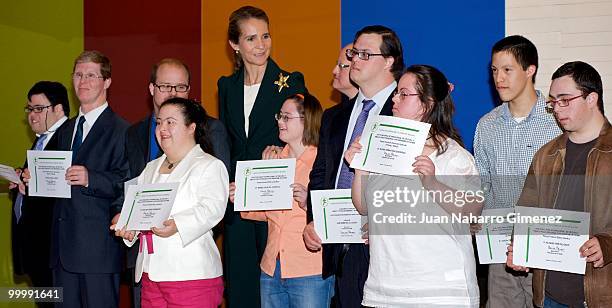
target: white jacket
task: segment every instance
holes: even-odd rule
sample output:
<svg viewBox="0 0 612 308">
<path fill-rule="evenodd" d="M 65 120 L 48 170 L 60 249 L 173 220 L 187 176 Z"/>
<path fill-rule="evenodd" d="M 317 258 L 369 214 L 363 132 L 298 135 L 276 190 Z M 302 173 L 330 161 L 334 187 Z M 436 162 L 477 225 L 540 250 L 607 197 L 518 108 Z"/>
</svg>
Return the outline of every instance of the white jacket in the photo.
<svg viewBox="0 0 612 308">
<path fill-rule="evenodd" d="M 224 216 L 229 192 L 229 181 L 226 169 L 222 162 L 201 150 L 200 146 L 196 145 L 175 167 L 165 182 L 176 182 L 180 183 L 170 216 L 175 221 L 178 232 L 166 239 L 152 234 L 154 253 L 149 255 L 148 276 L 153 281 L 179 281 L 216 278 L 222 275 L 222 266 L 219 252 L 213 238 L 212 228 L 218 224 Z M 157 182 L 160 167 L 166 158 L 165 154 L 159 158 L 148 163 L 138 179 L 138 184 Z M 135 279 L 138 283 L 142 277 L 144 256 L 147 252 L 146 243 L 143 237 L 142 250 L 137 257 Z M 136 238 L 131 242 L 123 240 L 128 246 L 132 246 L 136 242 Z"/>
</svg>

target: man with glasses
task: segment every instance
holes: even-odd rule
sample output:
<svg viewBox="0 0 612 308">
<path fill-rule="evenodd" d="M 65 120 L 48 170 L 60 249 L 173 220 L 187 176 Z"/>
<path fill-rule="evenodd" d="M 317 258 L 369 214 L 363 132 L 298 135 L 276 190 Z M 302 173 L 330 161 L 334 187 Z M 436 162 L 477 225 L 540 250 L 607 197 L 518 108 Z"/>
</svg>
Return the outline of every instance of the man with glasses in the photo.
<svg viewBox="0 0 612 308">
<path fill-rule="evenodd" d="M 524 37 L 515 35 L 501 39 L 493 46 L 491 66 L 493 82 L 502 103 L 480 119 L 477 125 L 474 141 L 474 157 L 485 191 L 485 209 L 502 208 L 513 208 L 520 194 L 532 157 L 540 147 L 561 133 L 552 115 L 545 109 L 545 98 L 540 91 L 535 90 L 534 84 L 538 66 L 538 54 L 535 45 Z M 524 273 L 518 273 L 506 268 L 505 264 L 490 264 L 488 275 L 488 296 L 487 307 L 496 308 L 532 307 L 531 276 Z"/>
<path fill-rule="evenodd" d="M 147 163 L 161 156 L 162 151 L 157 142 L 155 134 L 156 124 L 156 117 L 163 102 L 173 97 L 188 98 L 190 87 L 190 72 L 186 64 L 175 58 L 166 58 L 161 60 L 152 67 L 150 78 L 149 89 L 152 98 L 153 108 L 153 113 L 129 128 L 127 132 L 125 148 L 130 170 L 130 177 L 137 177 L 144 169 Z M 209 126 L 212 145 L 215 157 L 223 161 L 227 168 L 229 168 L 229 149 L 227 133 L 222 123 L 218 119 L 209 118 Z M 135 282 L 134 270 L 138 253 L 138 244 L 127 249 L 127 266 L 131 282 L 133 307 L 140 307 L 140 283 Z M 112 223 L 113 225 L 119 219 L 117 214 Z"/>
<path fill-rule="evenodd" d="M 28 196 L 25 191 L 25 186 L 22 185 L 16 195 L 14 202 L 12 221 L 13 256 L 14 272 L 19 275 L 24 274 L 28 275 L 34 287 L 49 287 L 53 285 L 51 271 L 49 267 L 49 254 L 51 243 L 51 224 L 54 199 Z M 57 136 L 56 132 L 66 121 L 70 110 L 67 92 L 66 88 L 59 82 L 45 81 L 40 81 L 32 86 L 27 95 L 28 101 L 25 110 L 29 126 L 36 136 L 36 138 L 30 150 L 57 150 Z M 52 306 L 52 303 L 37 303 L 41 306 Z M 10 190 L 18 187 L 14 184 L 10 184 Z M 21 168 L 16 172 L 21 175 Z M 24 169 L 28 167 L 26 162 Z"/>
<path fill-rule="evenodd" d="M 125 136 L 129 124 L 111 110 L 107 101 L 107 91 L 111 84 L 111 61 L 99 51 L 85 51 L 76 58 L 73 69 L 73 86 L 80 105 L 78 116 L 69 120 L 64 126 L 57 131 L 59 150 L 72 151 L 72 165 L 66 172 L 65 179 L 71 187 L 71 198 L 56 198 L 54 206 L 50 263 L 52 269 L 54 286 L 63 288 L 63 307 L 119 307 L 119 278 L 121 270 L 123 245 L 108 229 L 109 222 L 114 215 L 120 212 L 122 205 L 122 183 L 126 180 L 128 173 L 128 164 L 124 154 Z"/>
<path fill-rule="evenodd" d="M 332 71 L 333 75 L 333 79 L 332 84 L 333 88 L 341 93 L 341 102 L 346 103 L 353 98 L 358 94 L 358 90 L 351 80 L 349 75 L 351 63 L 351 61 L 347 58 L 346 54 L 348 50 L 352 50 L 354 44 L 350 43 L 341 49 L 337 64 Z"/>
<path fill-rule="evenodd" d="M 325 111 L 322 118 L 318 151 L 310 176 L 309 190 L 334 189 L 351 189 L 354 171 L 350 169 L 343 157 L 344 152 L 356 137 L 360 136 L 368 115 L 392 115 L 392 94 L 397 85 L 396 81 L 400 76 L 404 67 L 401 42 L 393 30 L 383 26 L 376 25 L 365 27 L 356 33 L 352 48 L 345 51 L 347 59 L 351 61 L 350 78 L 359 88 L 358 94 L 347 103 L 337 105 Z M 309 197 L 307 217 L 308 223 L 303 234 L 305 245 L 312 250 L 323 249 L 323 278 L 335 275 L 336 279 L 335 307 L 361 307 L 364 284 L 366 280 L 369 262 L 369 250 L 364 244 L 321 244 L 321 240 L 314 230 L 311 202 Z"/>
<path fill-rule="evenodd" d="M 580 256 L 586 260 L 586 274 L 582 275 L 548 270 L 533 269 L 533 303 L 538 307 L 610 307 L 612 303 L 612 240 L 612 195 L 609 190 L 612 185 L 612 129 L 604 114 L 602 79 L 598 73 L 590 64 L 577 61 L 565 63 L 552 74 L 548 105 L 565 132 L 542 147 L 533 158 L 518 205 L 584 212 L 590 212 L 590 238 L 579 248 Z M 511 245 L 508 249 L 507 265 L 518 271 L 526 271 L 529 269 L 512 264 L 513 250 Z"/>
</svg>

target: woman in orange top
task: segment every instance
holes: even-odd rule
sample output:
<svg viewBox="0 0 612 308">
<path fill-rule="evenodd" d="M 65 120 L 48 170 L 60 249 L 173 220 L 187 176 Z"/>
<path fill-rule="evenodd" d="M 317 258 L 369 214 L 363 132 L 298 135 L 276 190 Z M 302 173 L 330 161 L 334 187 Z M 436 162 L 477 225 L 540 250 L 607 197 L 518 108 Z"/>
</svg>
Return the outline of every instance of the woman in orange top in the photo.
<svg viewBox="0 0 612 308">
<path fill-rule="evenodd" d="M 285 147 L 267 146 L 262 153 L 262 159 L 296 158 L 295 182 L 292 186 L 294 200 L 291 210 L 283 210 L 248 212 L 241 212 L 242 218 L 268 222 L 268 240 L 260 266 L 261 270 L 260 282 L 261 302 L 263 308 L 270 307 L 329 307 L 334 287 L 334 278 L 322 279 L 322 258 L 321 251 L 315 252 L 309 251 L 303 243 L 302 232 L 306 224 L 306 204 L 309 175 L 317 153 L 318 137 L 322 112 L 322 108 L 319 102 L 314 96 L 307 94 L 296 94 L 286 99 L 279 113 L 275 115 L 279 129 L 279 138 L 286 143 Z M 230 187 L 230 199 L 233 199 L 234 187 Z"/>
</svg>

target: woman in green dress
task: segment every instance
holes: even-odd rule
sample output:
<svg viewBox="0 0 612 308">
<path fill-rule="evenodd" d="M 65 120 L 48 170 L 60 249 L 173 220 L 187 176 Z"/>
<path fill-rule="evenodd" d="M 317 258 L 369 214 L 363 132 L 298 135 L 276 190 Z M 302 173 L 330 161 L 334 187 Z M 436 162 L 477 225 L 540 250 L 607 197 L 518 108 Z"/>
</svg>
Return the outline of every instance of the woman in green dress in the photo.
<svg viewBox="0 0 612 308">
<path fill-rule="evenodd" d="M 227 128 L 230 137 L 231 161 L 230 182 L 234 181 L 236 161 L 261 159 L 261 154 L 267 145 L 275 145 L 282 146 L 274 116 L 280 109 L 285 99 L 293 94 L 306 92 L 303 75 L 298 72 L 289 73 L 281 69 L 270 57 L 272 41 L 269 31 L 269 18 L 263 10 L 250 6 L 244 6 L 233 12 L 229 17 L 228 34 L 229 43 L 234 52 L 235 64 L 235 71 L 232 75 L 218 79 L 218 87 L 220 118 Z M 259 264 L 266 245 L 267 223 L 242 220 L 239 213 L 235 213 L 230 202 L 224 220 L 224 260 L 226 287 L 226 298 L 228 307 L 260 307 L 260 292 L 259 287 L 260 271 Z"/>
</svg>

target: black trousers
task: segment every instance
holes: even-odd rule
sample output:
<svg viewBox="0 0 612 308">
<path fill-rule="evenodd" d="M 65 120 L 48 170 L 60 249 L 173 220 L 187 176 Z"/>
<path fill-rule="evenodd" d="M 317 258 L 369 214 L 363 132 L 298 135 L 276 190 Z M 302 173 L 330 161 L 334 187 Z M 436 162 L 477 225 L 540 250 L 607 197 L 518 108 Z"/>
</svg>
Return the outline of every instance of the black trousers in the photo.
<svg viewBox="0 0 612 308">
<path fill-rule="evenodd" d="M 364 285 L 368 275 L 369 259 L 369 249 L 367 245 L 363 244 L 349 244 L 348 249 L 340 259 L 342 263 L 337 266 L 339 266 L 336 276 L 336 286 L 334 300 L 335 308 L 345 308 L 362 307 L 361 303 L 363 298 Z"/>
<path fill-rule="evenodd" d="M 105 308 L 118 307 L 119 303 L 119 297 L 120 273 L 75 273 L 67 271 L 59 262 L 53 269 L 53 277 L 54 287 L 63 287 L 63 302 L 55 304 L 55 307 L 78 308 L 84 307 L 91 308 Z"/>
</svg>

